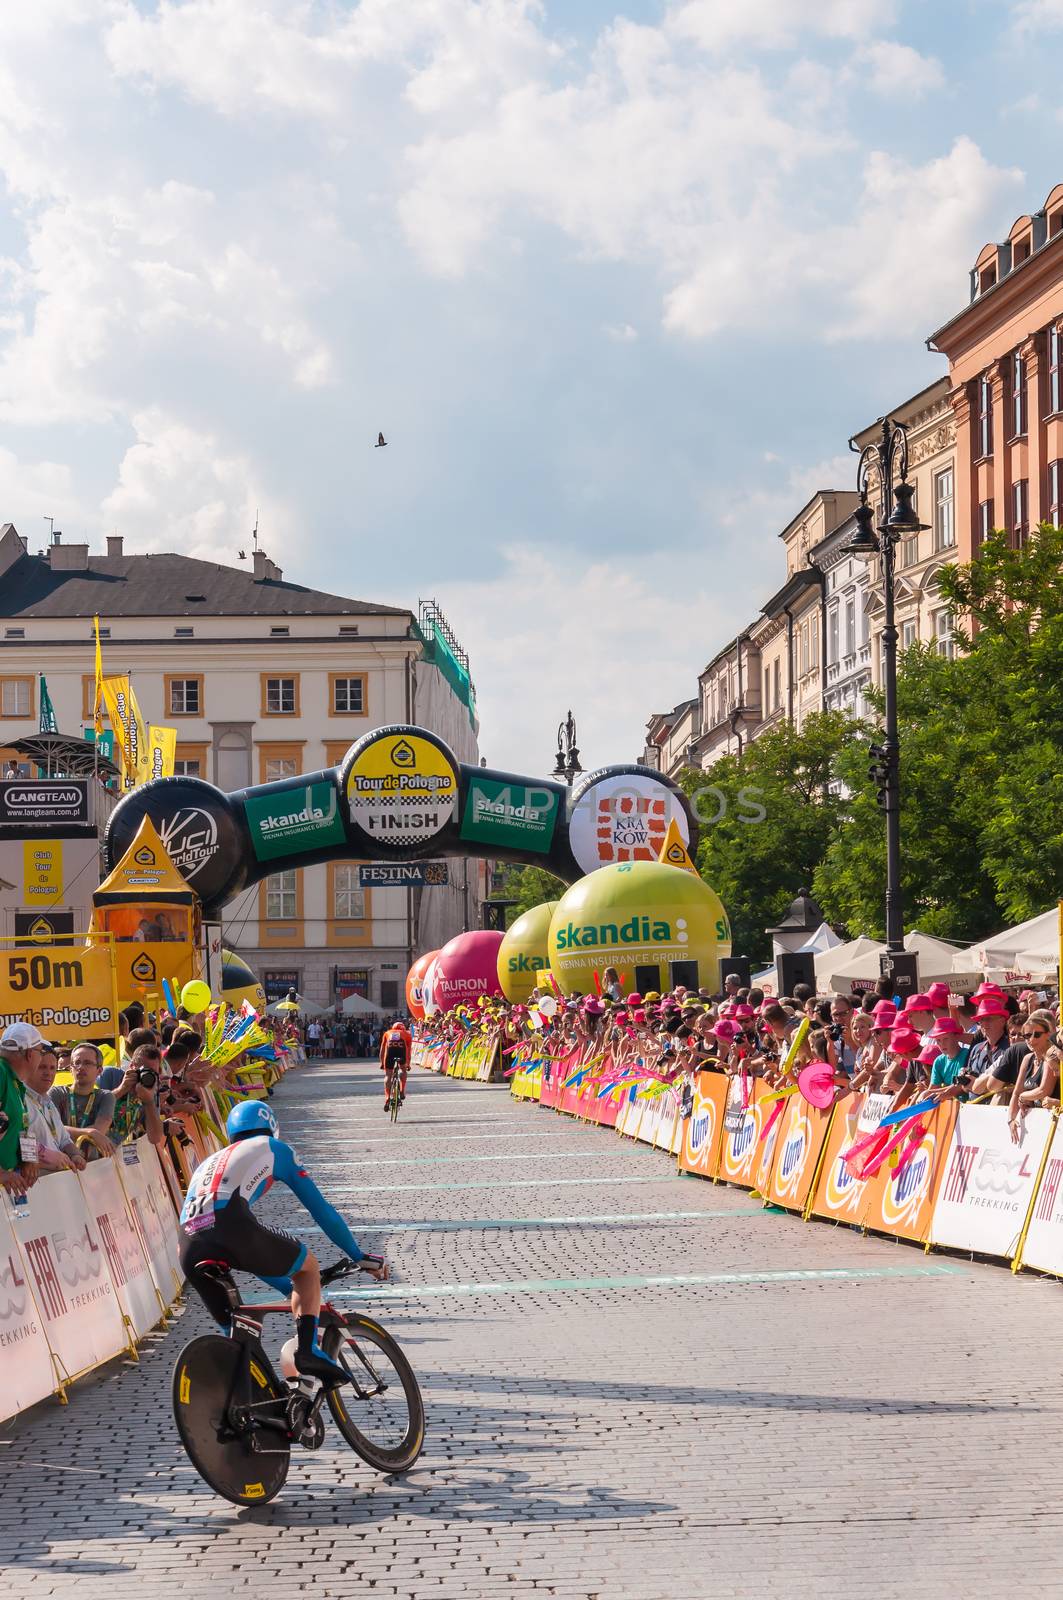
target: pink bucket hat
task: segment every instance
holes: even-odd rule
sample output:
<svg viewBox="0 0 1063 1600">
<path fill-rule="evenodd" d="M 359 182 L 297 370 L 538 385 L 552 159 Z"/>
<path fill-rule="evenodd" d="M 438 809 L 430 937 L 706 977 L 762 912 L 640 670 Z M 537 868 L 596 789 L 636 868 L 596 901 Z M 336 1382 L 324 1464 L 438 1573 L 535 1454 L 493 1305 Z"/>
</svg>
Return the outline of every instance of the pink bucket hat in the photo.
<svg viewBox="0 0 1063 1600">
<path fill-rule="evenodd" d="M 948 1016 L 937 1017 L 929 1033 L 932 1038 L 939 1039 L 949 1036 L 960 1036 L 964 1031 L 960 1024 Z"/>
<path fill-rule="evenodd" d="M 922 1048 L 917 1058 L 918 1062 L 923 1065 L 932 1066 L 940 1052 L 933 1043 L 928 1043 Z"/>
<path fill-rule="evenodd" d="M 897 1019 L 897 1008 L 893 1003 L 887 1000 L 881 1000 L 876 1005 L 872 1013 L 873 1024 L 876 1029 L 892 1028 Z"/>
<path fill-rule="evenodd" d="M 711 1031 L 718 1040 L 732 1042 L 741 1035 L 742 1030 L 739 1024 L 729 1019 L 723 1019 L 715 1025 Z"/>
<path fill-rule="evenodd" d="M 950 990 L 948 984 L 942 981 L 938 981 L 931 984 L 926 992 L 926 996 L 935 1010 L 948 1008 Z"/>
<path fill-rule="evenodd" d="M 921 1046 L 921 1039 L 919 1034 L 913 1029 L 905 1025 L 900 1025 L 893 1028 L 890 1035 L 889 1048 L 892 1053 L 910 1057 L 918 1056 Z"/>
<path fill-rule="evenodd" d="M 928 993 L 915 993 L 908 997 L 904 1007 L 905 1014 L 918 1013 L 931 1013 L 934 1009 L 934 1004 Z"/>
<path fill-rule="evenodd" d="M 991 1017 L 1007 1018 L 1011 1014 L 1002 997 L 988 995 L 980 1001 L 975 1014 L 976 1020 Z"/>
<path fill-rule="evenodd" d="M 734 1006 L 732 1013 L 734 1018 L 745 1021 L 754 1019 L 756 1015 L 755 1009 L 748 1004 L 742 1003 Z"/>
</svg>

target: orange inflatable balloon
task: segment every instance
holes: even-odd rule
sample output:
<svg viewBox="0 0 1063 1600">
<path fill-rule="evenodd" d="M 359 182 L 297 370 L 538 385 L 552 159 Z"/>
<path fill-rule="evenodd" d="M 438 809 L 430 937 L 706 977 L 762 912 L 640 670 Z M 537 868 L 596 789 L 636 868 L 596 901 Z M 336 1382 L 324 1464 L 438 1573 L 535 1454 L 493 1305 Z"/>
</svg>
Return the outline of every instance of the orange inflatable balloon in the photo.
<svg viewBox="0 0 1063 1600">
<path fill-rule="evenodd" d="M 416 1020 L 424 1020 L 424 1000 L 422 984 L 425 973 L 438 954 L 438 951 L 430 951 L 418 958 L 410 969 L 406 981 L 405 989 L 407 1006 L 410 1013 Z"/>
</svg>

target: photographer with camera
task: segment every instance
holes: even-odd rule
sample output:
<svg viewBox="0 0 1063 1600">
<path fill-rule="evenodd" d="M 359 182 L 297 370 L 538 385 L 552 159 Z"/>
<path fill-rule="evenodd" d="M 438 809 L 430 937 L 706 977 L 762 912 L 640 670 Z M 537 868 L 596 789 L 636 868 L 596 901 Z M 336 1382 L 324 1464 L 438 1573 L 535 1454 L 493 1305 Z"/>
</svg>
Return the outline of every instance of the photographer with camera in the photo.
<svg viewBox="0 0 1063 1600">
<path fill-rule="evenodd" d="M 156 1094 L 162 1075 L 162 1054 L 157 1044 L 140 1044 L 129 1058 L 122 1077 L 115 1091 L 110 1133 L 111 1143 L 120 1144 L 134 1141 L 145 1134 L 153 1145 L 161 1145 L 164 1140 L 164 1130 L 157 1103 Z"/>
</svg>

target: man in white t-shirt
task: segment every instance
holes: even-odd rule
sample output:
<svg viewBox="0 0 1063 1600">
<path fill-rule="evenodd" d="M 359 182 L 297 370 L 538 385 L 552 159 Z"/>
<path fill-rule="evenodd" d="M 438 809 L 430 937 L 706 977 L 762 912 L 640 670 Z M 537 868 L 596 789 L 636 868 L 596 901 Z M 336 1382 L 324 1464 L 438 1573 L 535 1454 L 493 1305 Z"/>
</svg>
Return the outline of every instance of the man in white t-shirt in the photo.
<svg viewBox="0 0 1063 1600">
<path fill-rule="evenodd" d="M 321 1038 L 321 1028 L 318 1020 L 314 1019 L 307 1025 L 306 1036 L 308 1047 L 308 1053 L 309 1057 L 315 1057 L 319 1054 Z"/>
</svg>

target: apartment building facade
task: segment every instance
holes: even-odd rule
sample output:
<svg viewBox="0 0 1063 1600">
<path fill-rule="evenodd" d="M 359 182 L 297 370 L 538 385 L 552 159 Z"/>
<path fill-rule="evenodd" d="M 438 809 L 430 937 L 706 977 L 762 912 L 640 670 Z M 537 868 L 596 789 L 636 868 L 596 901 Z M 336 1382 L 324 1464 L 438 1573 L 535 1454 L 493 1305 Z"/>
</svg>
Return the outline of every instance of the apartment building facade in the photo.
<svg viewBox="0 0 1063 1600">
<path fill-rule="evenodd" d="M 945 355 L 949 363 L 950 401 L 955 418 L 957 470 L 955 489 L 956 550 L 959 561 L 969 561 L 990 529 L 1006 529 L 1016 547 L 1041 520 L 1063 525 L 1063 184 L 1054 187 L 1039 211 L 1017 218 L 1004 241 L 986 243 L 971 269 L 968 305 L 929 338 L 928 347 Z"/>
<path fill-rule="evenodd" d="M 110 538 L 104 556 L 56 537 L 45 551 L 32 555 L 10 523 L 0 533 L 0 760 L 11 761 L 10 742 L 38 730 L 40 676 L 44 676 L 60 730 L 78 733 L 92 723 L 94 688 L 93 614 L 99 614 L 104 673 L 128 673 L 145 719 L 177 730 L 176 771 L 212 782 L 226 791 L 333 766 L 363 733 L 392 722 L 418 722 L 440 734 L 463 762 L 477 761 L 477 719 L 468 664 L 437 608 L 408 609 L 349 599 L 292 583 L 260 549 L 243 569 L 172 554 L 126 554 L 121 538 Z M 399 1005 L 411 950 L 435 947 L 463 928 L 478 926 L 484 872 L 480 862 L 450 862 L 448 884 L 422 889 L 365 886 L 358 862 L 328 863 L 276 874 L 237 896 L 225 912 L 225 942 L 254 967 L 273 998 L 292 986 L 324 1006 L 355 991 L 389 1010 Z"/>
</svg>

